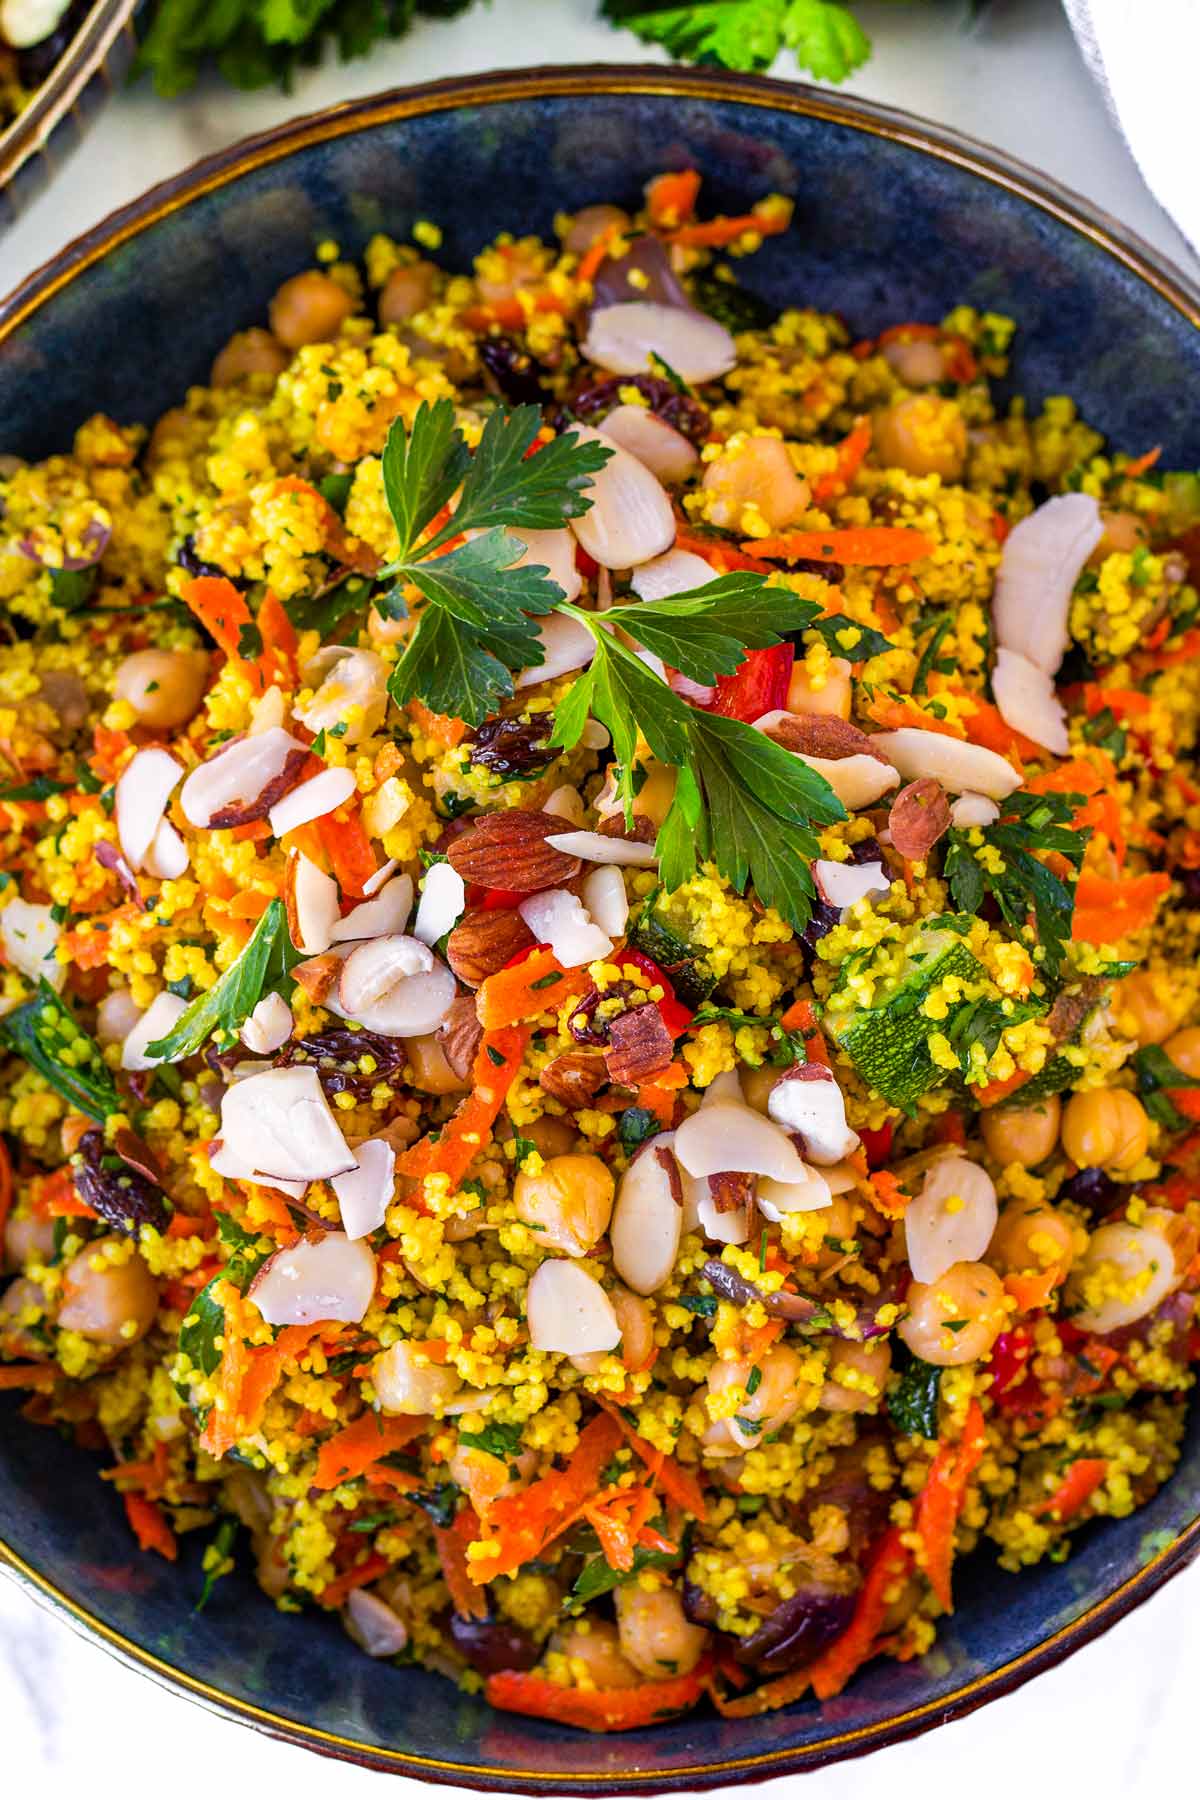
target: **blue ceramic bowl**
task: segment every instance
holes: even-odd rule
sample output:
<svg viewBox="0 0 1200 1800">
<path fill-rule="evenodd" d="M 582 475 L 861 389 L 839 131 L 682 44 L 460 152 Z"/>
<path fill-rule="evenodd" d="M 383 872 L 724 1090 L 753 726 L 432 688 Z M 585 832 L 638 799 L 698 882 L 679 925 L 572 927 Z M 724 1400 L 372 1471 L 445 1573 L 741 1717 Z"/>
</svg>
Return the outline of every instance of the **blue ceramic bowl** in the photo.
<svg viewBox="0 0 1200 1800">
<path fill-rule="evenodd" d="M 263 318 L 269 294 L 329 236 L 356 254 L 376 229 L 405 236 L 420 216 L 442 223 L 448 262 L 463 266 L 498 228 L 549 233 L 556 211 L 601 199 L 634 202 L 645 179 L 666 166 L 698 166 L 713 210 L 737 211 L 772 189 L 797 197 L 796 228 L 754 258 L 752 283 L 774 301 L 836 308 L 864 335 L 900 318 L 935 319 L 959 300 L 1013 314 L 1020 323 L 1014 385 L 1034 398 L 1070 391 L 1090 419 L 1135 453 L 1161 441 L 1164 465 L 1200 466 L 1200 297 L 1149 251 L 1079 201 L 995 154 L 895 112 L 751 78 L 643 67 L 506 74 L 382 96 L 300 122 L 222 154 L 114 216 L 41 271 L 0 310 L 0 450 L 36 458 L 66 444 L 82 417 L 100 408 L 122 419 L 152 419 L 200 377 L 232 330 Z M 85 1457 L 6 1407 L 0 1426 L 0 1564 L 126 1661 L 227 1714 L 295 1742 L 372 1766 L 502 1791 L 603 1793 L 699 1787 L 806 1768 L 907 1736 L 1006 1692 L 1090 1639 L 1155 1590 L 1200 1549 L 1200 1422 L 1194 1421 L 1177 1475 L 1143 1512 L 1088 1530 L 1070 1562 L 1011 1577 L 979 1555 L 958 1579 L 959 1607 L 921 1663 L 871 1665 L 841 1698 L 742 1723 L 702 1716 L 610 1739 L 497 1714 L 433 1675 L 398 1671 L 353 1654 L 334 1621 L 275 1613 L 243 1573 L 222 1582 L 204 1614 L 191 1611 L 199 1585 L 199 1545 L 188 1547 L 176 1567 L 134 1552 L 118 1501 Z"/>
</svg>

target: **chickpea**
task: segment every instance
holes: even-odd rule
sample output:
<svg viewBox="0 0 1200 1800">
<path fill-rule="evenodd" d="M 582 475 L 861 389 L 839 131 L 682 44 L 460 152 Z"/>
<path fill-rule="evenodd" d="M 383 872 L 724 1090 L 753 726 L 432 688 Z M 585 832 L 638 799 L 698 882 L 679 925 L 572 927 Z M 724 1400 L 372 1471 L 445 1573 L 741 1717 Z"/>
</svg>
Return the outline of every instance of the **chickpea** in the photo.
<svg viewBox="0 0 1200 1800">
<path fill-rule="evenodd" d="M 628 1688 L 639 1685 L 642 1677 L 639 1671 L 623 1654 L 616 1626 L 603 1619 L 585 1617 L 566 1629 L 554 1632 L 548 1647 L 573 1661 L 581 1662 L 592 1681 L 598 1689 Z"/>
<path fill-rule="evenodd" d="M 307 270 L 285 281 L 272 298 L 269 309 L 270 324 L 276 338 L 289 350 L 295 350 L 307 344 L 328 341 L 336 336 L 347 317 L 353 312 L 355 303 L 349 292 L 329 276 L 317 270 Z"/>
<path fill-rule="evenodd" d="M 1162 1043 L 1175 1029 L 1177 1014 L 1172 1002 L 1169 978 L 1163 973 L 1142 969 L 1133 973 L 1117 984 L 1114 990 L 1111 1007 L 1118 1029 L 1123 1033 L 1133 1036 L 1141 1047 Z"/>
<path fill-rule="evenodd" d="M 647 1301 L 621 1284 L 615 1284 L 608 1295 L 621 1331 L 620 1356 L 626 1368 L 634 1372 L 647 1366 L 654 1352 L 653 1313 Z M 609 1352 L 589 1352 L 571 1356 L 569 1360 L 581 1374 L 590 1375 L 598 1373 L 607 1361 Z"/>
<path fill-rule="evenodd" d="M 40 1354 L 36 1336 L 28 1327 L 40 1322 L 47 1309 L 46 1295 L 40 1284 L 25 1276 L 20 1276 L 6 1285 L 0 1296 L 0 1347 L 6 1355 L 19 1357 Z M 22 1323 L 23 1317 L 28 1314 L 28 1318 Z"/>
<path fill-rule="evenodd" d="M 93 1241 L 75 1256 L 64 1271 L 63 1296 L 58 1319 L 61 1329 L 74 1331 L 95 1343 L 122 1348 L 142 1338 L 150 1329 L 158 1309 L 158 1287 L 144 1260 L 136 1251 L 127 1256 L 128 1241 L 116 1236 Z"/>
<path fill-rule="evenodd" d="M 901 382 L 908 387 L 917 388 L 934 386 L 944 380 L 946 375 L 944 348 L 934 340 L 922 338 L 889 342 L 882 352 L 885 360 Z"/>
<path fill-rule="evenodd" d="M 605 1232 L 611 1217 L 615 1192 L 614 1176 L 598 1156 L 588 1153 L 570 1153 L 551 1157 L 537 1174 L 521 1172 L 515 1180 L 513 1197 L 516 1214 L 521 1221 L 536 1230 L 538 1243 L 576 1257 L 586 1256 Z"/>
<path fill-rule="evenodd" d="M 548 1113 L 535 1120 L 522 1124 L 520 1134 L 525 1140 L 532 1142 L 543 1158 L 548 1160 L 574 1150 L 578 1134 L 569 1119 Z M 496 1133 L 497 1138 L 503 1143 L 517 1134 L 506 1115 Z"/>
<path fill-rule="evenodd" d="M 1127 509 L 1111 509 L 1102 507 L 1099 512 L 1104 533 L 1088 559 L 1090 565 L 1097 566 L 1114 553 L 1132 554 L 1137 548 L 1148 541 L 1146 528 L 1139 515 Z"/>
<path fill-rule="evenodd" d="M 778 1429 L 792 1417 L 810 1390 L 801 1383 L 802 1363 L 796 1352 L 786 1345 L 777 1345 L 755 1364 L 745 1361 L 717 1361 L 708 1374 L 708 1391 L 713 1397 L 732 1387 L 745 1389 L 745 1397 L 739 1404 L 736 1416 L 721 1421 L 726 1429 L 722 1441 L 731 1441 L 741 1450 L 752 1449 L 766 1436 Z"/>
<path fill-rule="evenodd" d="M 1127 1089 L 1091 1089 L 1073 1094 L 1066 1105 L 1062 1122 L 1062 1144 L 1067 1156 L 1081 1168 L 1101 1168 L 1122 1171 L 1132 1168 L 1147 1152 L 1149 1141 L 1149 1121 L 1141 1101 Z"/>
<path fill-rule="evenodd" d="M 706 516 L 722 529 L 745 531 L 760 518 L 772 530 L 778 530 L 793 522 L 807 509 L 811 497 L 808 483 L 796 473 L 784 442 L 777 437 L 753 435 L 725 450 L 707 466 L 702 488 L 713 497 Z"/>
<path fill-rule="evenodd" d="M 844 1246 L 856 1241 L 856 1234 L 863 1215 L 853 1191 L 833 1195 L 828 1207 L 822 1208 L 820 1213 L 826 1247 L 817 1252 L 815 1266 L 820 1272 L 844 1261 L 847 1252 Z"/>
<path fill-rule="evenodd" d="M 913 1354 L 938 1367 L 955 1367 L 986 1357 L 1007 1319 L 1006 1297 L 1000 1277 L 984 1263 L 962 1262 L 954 1264 L 932 1284 L 914 1282 L 907 1293 L 909 1311 L 898 1327 L 900 1337 Z"/>
<path fill-rule="evenodd" d="M 1073 1321 L 1082 1330 L 1104 1334 L 1137 1322 L 1155 1310 L 1179 1281 L 1174 1248 L 1159 1227 L 1157 1215 L 1153 1222 L 1135 1226 L 1123 1221 L 1100 1225 L 1092 1234 L 1085 1253 L 1073 1269 L 1066 1293 Z"/>
<path fill-rule="evenodd" d="M 461 1378 L 455 1369 L 426 1361 L 419 1343 L 401 1340 L 381 1353 L 373 1360 L 372 1379 L 383 1411 L 392 1414 L 413 1415 L 431 1412 L 455 1396 L 461 1384 Z"/>
<path fill-rule="evenodd" d="M 838 1342 L 830 1355 L 826 1381 L 820 1396 L 820 1406 L 831 1412 L 869 1413 L 878 1411 L 892 1363 L 891 1347 L 886 1335 L 864 1343 Z"/>
<path fill-rule="evenodd" d="M 97 1013 L 97 1037 L 101 1044 L 121 1043 L 135 1027 L 142 1015 L 142 1011 L 134 1002 L 129 989 L 120 987 L 112 990 L 100 1001 Z"/>
<path fill-rule="evenodd" d="M 599 203 L 582 208 L 576 215 L 563 241 L 563 250 L 577 256 L 582 256 L 602 233 L 611 232 L 614 237 L 628 229 L 631 223 L 628 213 L 614 205 Z"/>
<path fill-rule="evenodd" d="M 620 1648 L 627 1659 L 641 1674 L 650 1679 L 661 1679 L 667 1675 L 685 1675 L 695 1668 L 706 1648 L 709 1637 L 708 1631 L 686 1619 L 680 1595 L 676 1589 L 665 1585 L 649 1591 L 636 1582 L 616 1588 L 614 1599 Z"/>
<path fill-rule="evenodd" d="M 380 294 L 378 305 L 379 320 L 382 325 L 393 325 L 402 323 L 428 307 L 434 298 L 434 284 L 438 271 L 432 263 L 425 259 L 395 268 L 389 275 Z"/>
<path fill-rule="evenodd" d="M 1016 1164 L 1024 1168 L 1034 1168 L 1052 1153 L 1058 1142 L 1062 1108 L 1058 1095 L 1050 1095 L 1029 1104 L 989 1108 L 981 1114 L 980 1127 L 984 1142 L 991 1156 L 1004 1167 Z"/>
<path fill-rule="evenodd" d="M 1055 1272 L 1058 1282 L 1065 1278 L 1075 1257 L 1075 1229 L 1067 1215 L 1049 1204 L 1033 1204 L 1024 1200 L 1013 1200 L 1001 1211 L 987 1254 L 990 1265 L 1003 1274 Z"/>
<path fill-rule="evenodd" d="M 947 481 L 961 480 L 967 449 L 966 423 L 956 402 L 933 393 L 923 393 L 900 399 L 874 416 L 873 450 L 876 462 L 885 467 L 898 467 L 915 476 L 937 474 Z"/>
<path fill-rule="evenodd" d="M 511 299 L 523 289 L 533 287 L 540 283 L 544 275 L 545 259 L 540 245 L 536 239 L 525 239 L 498 247 L 499 262 L 493 266 L 503 266 L 504 274 L 476 274 L 476 284 L 479 297 L 485 305 L 497 305 Z"/>
<path fill-rule="evenodd" d="M 1200 1079 L 1200 1027 L 1191 1027 L 1175 1033 L 1167 1039 L 1163 1047 L 1171 1062 L 1184 1074 L 1194 1079 Z"/>
<path fill-rule="evenodd" d="M 146 649 L 127 656 L 117 669 L 114 685 L 115 698 L 127 702 L 137 716 L 137 723 L 153 729 L 171 729 L 187 724 L 199 709 L 208 673 L 209 659 L 205 652 Z"/>
<path fill-rule="evenodd" d="M 849 720 L 852 704 L 852 665 L 846 658 L 834 657 L 829 661 L 822 685 L 815 685 L 805 662 L 800 659 L 794 664 L 789 681 L 786 710 L 792 713 L 835 717 Z"/>
<path fill-rule="evenodd" d="M 446 1059 L 443 1047 L 435 1034 L 427 1034 L 410 1040 L 407 1044 L 408 1059 L 412 1069 L 411 1086 L 434 1096 L 467 1091 L 471 1088 L 471 1081 L 456 1074 Z"/>
<path fill-rule="evenodd" d="M 282 344 L 266 329 L 255 327 L 235 334 L 215 358 L 210 371 L 210 385 L 216 389 L 231 386 L 249 377 L 262 375 L 276 378 L 287 365 L 289 357 Z"/>
<path fill-rule="evenodd" d="M 5 1225 L 3 1235 L 4 1264 L 11 1269 L 20 1269 L 35 1261 L 46 1261 L 54 1252 L 55 1220 L 43 1219 L 31 1214 L 24 1217 L 10 1215 Z"/>
</svg>

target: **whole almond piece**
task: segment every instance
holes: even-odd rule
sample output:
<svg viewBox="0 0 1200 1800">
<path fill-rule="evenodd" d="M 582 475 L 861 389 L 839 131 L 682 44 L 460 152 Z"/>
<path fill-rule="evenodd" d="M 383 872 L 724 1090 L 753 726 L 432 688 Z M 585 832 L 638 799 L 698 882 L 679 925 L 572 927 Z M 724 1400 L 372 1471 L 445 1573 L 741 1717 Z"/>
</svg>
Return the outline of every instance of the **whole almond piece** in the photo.
<svg viewBox="0 0 1200 1800">
<path fill-rule="evenodd" d="M 947 795 L 937 780 L 931 777 L 921 777 L 902 788 L 891 803 L 888 824 L 894 848 L 906 862 L 922 861 L 951 825 L 951 811 Z"/>
<path fill-rule="evenodd" d="M 563 885 L 580 873 L 581 861 L 546 844 L 545 839 L 564 830 L 561 817 L 538 811 L 513 809 L 488 815 L 448 846 L 447 858 L 453 868 L 469 883 L 523 894 Z"/>
<path fill-rule="evenodd" d="M 602 1052 L 581 1048 L 562 1052 L 543 1068 L 539 1076 L 539 1084 L 547 1094 L 572 1108 L 586 1107 L 609 1078 Z"/>
<path fill-rule="evenodd" d="M 468 986 L 476 987 L 507 964 L 519 952 L 532 946 L 535 941 L 533 934 L 518 913 L 511 909 L 478 909 L 467 913 L 449 935 L 446 948 L 446 958 L 454 974 Z"/>
<path fill-rule="evenodd" d="M 787 714 L 765 728 L 765 734 L 788 751 L 829 760 L 841 760 L 857 754 L 871 755 L 880 761 L 887 761 L 873 746 L 869 735 L 850 722 L 834 716 L 810 714 Z"/>
<path fill-rule="evenodd" d="M 446 1060 L 455 1075 L 464 1080 L 470 1075 L 484 1030 L 478 1021 L 474 999 L 464 994 L 454 1001 L 436 1034 Z"/>
</svg>

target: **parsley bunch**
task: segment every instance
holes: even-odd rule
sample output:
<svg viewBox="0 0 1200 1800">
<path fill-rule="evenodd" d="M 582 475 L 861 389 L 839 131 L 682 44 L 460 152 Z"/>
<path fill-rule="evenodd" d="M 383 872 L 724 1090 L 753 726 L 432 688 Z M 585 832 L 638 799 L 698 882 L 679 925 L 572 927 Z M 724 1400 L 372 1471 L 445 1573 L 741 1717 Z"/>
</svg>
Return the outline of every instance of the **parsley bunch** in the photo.
<svg viewBox="0 0 1200 1800">
<path fill-rule="evenodd" d="M 399 706 L 413 699 L 477 726 L 514 693 L 512 674 L 543 662 L 536 618 L 558 611 L 578 622 L 594 637 L 594 657 L 558 708 L 549 747 L 567 751 L 577 745 L 590 716 L 605 726 L 612 738 L 620 799 L 631 817 L 638 748 L 643 739 L 657 760 L 677 770 L 675 798 L 656 842 L 664 884 L 676 889 L 709 859 L 739 892 L 752 880 L 758 896 L 799 929 L 808 921 L 813 890 L 809 864 L 820 853 L 815 828 L 845 818 L 845 811 L 822 776 L 745 723 L 694 708 L 674 693 L 624 640 L 630 640 L 697 683 L 708 686 L 739 669 L 748 649 L 768 648 L 815 624 L 820 607 L 754 573 L 729 574 L 695 591 L 596 615 L 568 602 L 542 566 L 516 566 L 526 546 L 504 528 L 557 529 L 589 508 L 586 489 L 611 452 L 563 433 L 531 455 L 541 411 L 532 405 L 491 414 L 473 455 L 462 438 L 448 400 L 421 407 L 410 430 L 395 422 L 383 454 L 384 485 L 401 552 L 383 573 L 419 588 L 426 605 L 388 686 Z M 456 493 L 453 515 L 441 517 Z"/>
<path fill-rule="evenodd" d="M 784 49 L 792 51 L 800 68 L 820 80 L 839 83 L 868 61 L 872 44 L 847 6 L 832 0 L 709 0 L 683 5 L 637 0 L 602 0 L 602 13 L 646 41 L 661 44 L 678 60 L 715 64 L 737 70 L 753 71 L 767 69 Z"/>
<path fill-rule="evenodd" d="M 1027 930 L 1031 910 L 1046 973 L 1054 977 L 1060 972 L 1072 925 L 1075 881 L 1090 834 L 1072 825 L 1074 810 L 1084 802 L 1081 795 L 1053 793 L 1037 794 L 1022 789 L 1003 800 L 1000 820 L 981 831 L 983 843 L 998 855 L 999 866 L 993 870 L 990 857 L 979 857 L 967 831 L 951 830 L 943 869 L 957 908 L 964 913 L 977 913 L 986 893 L 993 897 L 1004 920 L 1018 937 Z M 1053 852 L 1065 859 L 1073 874 L 1063 879 L 1039 859 L 1038 853 Z"/>
</svg>

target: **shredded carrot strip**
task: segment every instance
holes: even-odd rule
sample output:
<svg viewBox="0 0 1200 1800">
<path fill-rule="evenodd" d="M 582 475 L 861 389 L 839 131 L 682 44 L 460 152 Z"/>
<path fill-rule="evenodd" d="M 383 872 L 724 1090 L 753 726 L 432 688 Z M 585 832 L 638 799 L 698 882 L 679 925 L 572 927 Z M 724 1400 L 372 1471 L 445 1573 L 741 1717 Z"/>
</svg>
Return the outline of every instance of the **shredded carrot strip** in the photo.
<svg viewBox="0 0 1200 1800">
<path fill-rule="evenodd" d="M 467 1545 L 478 1538 L 480 1522 L 473 1508 L 468 1505 L 460 1509 L 450 1529 L 435 1528 L 434 1536 L 441 1568 L 455 1612 L 469 1619 L 482 1619 L 488 1617 L 489 1609 L 486 1597 L 470 1576 L 466 1553 Z"/>
<path fill-rule="evenodd" d="M 486 1525 L 481 1526 L 481 1541 L 493 1545 L 498 1553 L 471 1564 L 470 1580 L 481 1585 L 497 1576 L 511 1574 L 536 1557 L 577 1519 L 598 1489 L 602 1473 L 622 1440 L 622 1428 L 606 1413 L 601 1413 L 584 1429 L 565 1469 L 543 1476 L 518 1493 L 496 1501 Z"/>
<path fill-rule="evenodd" d="M 325 1441 L 319 1450 L 313 1486 L 323 1491 L 356 1478 L 383 1456 L 401 1449 L 428 1430 L 431 1421 L 424 1415 L 389 1417 L 369 1411 Z"/>
<path fill-rule="evenodd" d="M 823 506 L 829 501 L 841 494 L 850 486 L 870 447 L 872 436 L 872 424 L 868 415 L 856 419 L 851 430 L 838 447 L 838 459 L 833 469 L 815 480 L 812 485 L 812 496 L 817 505 Z"/>
<path fill-rule="evenodd" d="M 485 1032 L 472 1068 L 473 1090 L 436 1137 L 425 1137 L 404 1154 L 399 1164 L 402 1173 L 423 1179 L 429 1176 L 448 1176 L 452 1188 L 462 1180 L 475 1157 L 490 1140 L 495 1119 L 508 1092 L 519 1073 L 529 1033 L 525 1028 L 507 1027 Z"/>
<path fill-rule="evenodd" d="M 110 937 L 112 926 L 142 917 L 142 909 L 136 902 L 126 902 L 105 912 L 92 915 L 86 930 L 81 927 L 63 933 L 60 941 L 70 962 L 85 970 L 99 968 L 109 961 Z"/>
<path fill-rule="evenodd" d="M 54 1363 L 16 1363 L 0 1365 L 0 1391 L 25 1387 L 46 1390 L 51 1389 L 61 1371 Z"/>
<path fill-rule="evenodd" d="M 654 225 L 661 228 L 677 228 L 694 215 L 702 180 L 700 173 L 692 168 L 679 171 L 668 171 L 656 177 L 647 184 L 645 195 L 649 217 Z"/>
<path fill-rule="evenodd" d="M 1073 940 L 1104 944 L 1116 941 L 1131 932 L 1142 929 L 1153 921 L 1159 902 L 1170 888 L 1170 876 L 1165 873 L 1151 873 L 1120 880 L 1108 879 L 1086 871 L 1078 879 L 1072 929 Z"/>
<path fill-rule="evenodd" d="M 157 1504 L 136 1493 L 128 1493 L 122 1496 L 126 1515 L 141 1548 L 148 1551 L 152 1550 L 174 1563 L 178 1553 L 176 1538 Z"/>
<path fill-rule="evenodd" d="M 833 1066 L 826 1041 L 818 1025 L 812 1002 L 806 999 L 800 999 L 793 1003 L 783 1014 L 780 1022 L 783 1029 L 792 1032 L 799 1032 L 803 1037 L 808 1060 L 829 1067 Z"/>
<path fill-rule="evenodd" d="M 620 234 L 620 226 L 614 223 L 604 227 L 597 235 L 582 256 L 576 271 L 576 279 L 581 283 L 592 284 L 611 247 Z"/>
<path fill-rule="evenodd" d="M 1031 1077 L 1029 1072 L 1016 1069 L 1010 1077 L 994 1080 L 975 1089 L 974 1094 L 977 1104 L 982 1108 L 996 1105 L 1025 1084 Z"/>
<path fill-rule="evenodd" d="M 1155 466 L 1161 456 L 1162 446 L 1157 444 L 1150 450 L 1130 461 L 1119 472 L 1122 476 L 1134 478 L 1139 477 Z"/>
<path fill-rule="evenodd" d="M 639 1729 L 661 1721 L 665 1716 L 688 1709 L 700 1699 L 708 1680 L 709 1664 L 705 1661 L 689 1674 L 660 1681 L 641 1681 L 635 1686 L 612 1690 L 570 1688 L 537 1673 L 505 1670 L 487 1677 L 484 1697 L 497 1709 L 599 1732 Z"/>
<path fill-rule="evenodd" d="M 744 215 L 719 217 L 708 221 L 688 223 L 666 234 L 668 243 L 691 247 L 720 247 L 733 243 L 749 232 L 764 237 L 777 235 L 787 230 L 791 222 L 791 208 L 757 208 Z"/>
<path fill-rule="evenodd" d="M 922 1545 L 922 1565 L 937 1598 L 946 1611 L 952 1611 L 951 1571 L 954 1549 L 954 1533 L 971 1475 L 981 1459 L 987 1442 L 985 1421 L 978 1401 L 971 1400 L 960 1441 L 939 1446 L 916 1504 L 914 1524 Z"/>
<path fill-rule="evenodd" d="M 1063 1270 L 1053 1267 L 1045 1271 L 1026 1273 L 1013 1273 L 1004 1277 L 1004 1287 L 1007 1294 L 1016 1302 L 1018 1311 L 1024 1313 L 1038 1311 L 1046 1306 L 1063 1277 Z"/>
<path fill-rule="evenodd" d="M 827 531 L 792 531 L 742 543 L 741 548 L 748 553 L 783 561 L 809 560 L 834 561 L 857 566 L 886 566 L 911 563 L 928 557 L 933 553 L 934 543 L 923 533 L 907 527 L 876 526 Z"/>
<path fill-rule="evenodd" d="M 14 1193 L 13 1175 L 11 1161 L 7 1148 L 0 1138 L 0 1241 L 2 1241 L 6 1224 L 11 1211 Z"/>
<path fill-rule="evenodd" d="M 1032 740 L 1007 725 L 996 706 L 973 693 L 971 699 L 974 710 L 963 718 L 962 723 L 967 740 L 1019 764 L 1022 759 L 1034 760 L 1046 755 L 1045 751 Z"/>
<path fill-rule="evenodd" d="M 717 574 L 745 571 L 766 574 L 773 573 L 771 564 L 754 555 L 745 553 L 745 547 L 741 550 L 729 542 L 689 531 L 681 522 L 677 528 L 674 548 L 694 554 L 709 562 Z"/>
<path fill-rule="evenodd" d="M 466 727 L 462 720 L 433 712 L 417 699 L 412 699 L 407 704 L 407 709 L 412 720 L 425 735 L 448 748 L 455 748 L 464 738 Z"/>
<path fill-rule="evenodd" d="M 254 620 L 244 596 L 231 581 L 223 577 L 200 576 L 191 578 L 182 585 L 182 597 L 189 609 L 209 632 L 230 661 L 245 674 L 256 694 L 261 695 L 268 684 L 266 672 L 261 658 L 244 658 L 239 651 L 242 628 L 254 626 Z"/>
<path fill-rule="evenodd" d="M 869 1174 L 869 1180 L 875 1196 L 875 1206 L 886 1218 L 897 1219 L 902 1217 L 911 1201 L 911 1196 L 905 1192 L 896 1176 L 890 1170 L 878 1169 Z"/>
<path fill-rule="evenodd" d="M 364 885 L 376 872 L 377 863 L 356 804 L 352 803 L 353 810 L 345 815 L 343 807 L 316 820 L 319 837 L 343 896 L 362 898 Z"/>
<path fill-rule="evenodd" d="M 290 683 L 295 677 L 295 661 L 298 640 L 295 628 L 283 605 L 272 591 L 268 590 L 260 606 L 257 623 L 263 639 L 264 650 L 272 659 L 277 679 Z"/>
<path fill-rule="evenodd" d="M 616 1406 L 603 1400 L 599 1403 L 619 1427 L 630 1446 L 650 1471 L 655 1482 L 663 1492 L 690 1516 L 702 1522 L 706 1516 L 706 1504 L 702 1488 L 697 1478 L 664 1451 L 658 1449 L 636 1432 Z"/>
<path fill-rule="evenodd" d="M 548 948 L 536 948 L 520 962 L 500 970 L 480 984 L 476 998 L 477 1017 L 487 1031 L 536 1019 L 544 1011 L 557 1010 L 563 1000 L 587 987 L 589 980 L 585 969 L 565 969 Z"/>
<path fill-rule="evenodd" d="M 866 703 L 865 710 L 869 718 L 887 730 L 910 728 L 934 732 L 940 735 L 963 739 L 965 735 L 964 727 L 923 711 L 916 705 L 877 691 Z"/>
<path fill-rule="evenodd" d="M 319 1605 L 328 1610 L 338 1609 L 344 1604 L 350 1593 L 376 1580 L 391 1567 L 386 1557 L 377 1553 L 372 1553 L 363 1561 L 329 1582 L 316 1598 Z"/>
<path fill-rule="evenodd" d="M 1080 1458 L 1071 1465 L 1055 1490 L 1048 1498 L 1032 1508 L 1036 1516 L 1049 1516 L 1061 1523 L 1077 1514 L 1103 1482 L 1109 1465 L 1105 1459 Z"/>
</svg>

